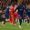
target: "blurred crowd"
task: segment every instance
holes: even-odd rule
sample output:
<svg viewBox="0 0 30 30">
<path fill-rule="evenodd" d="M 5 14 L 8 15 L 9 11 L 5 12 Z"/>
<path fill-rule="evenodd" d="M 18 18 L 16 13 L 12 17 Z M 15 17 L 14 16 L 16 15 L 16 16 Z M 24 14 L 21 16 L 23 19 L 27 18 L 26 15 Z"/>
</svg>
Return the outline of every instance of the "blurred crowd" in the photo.
<svg viewBox="0 0 30 30">
<path fill-rule="evenodd" d="M 19 19 L 19 17 L 22 18 L 24 22 L 24 19 L 30 19 L 30 0 L 0 0 L 0 20 L 4 18 L 4 19 L 9 19 L 9 18 L 11 19 L 11 18 L 14 20 L 14 17 L 15 19 Z M 20 13 L 21 15 L 17 14 Z M 18 10 L 20 9 L 21 11 Z M 20 12 L 22 11 L 23 13 Z M 23 16 L 21 17 L 21 16 Z M 23 10 L 23 11 L 22 10 Z M 13 14 L 14 13 L 14 14 Z M 11 21 L 11 20 L 10 21 Z"/>
</svg>

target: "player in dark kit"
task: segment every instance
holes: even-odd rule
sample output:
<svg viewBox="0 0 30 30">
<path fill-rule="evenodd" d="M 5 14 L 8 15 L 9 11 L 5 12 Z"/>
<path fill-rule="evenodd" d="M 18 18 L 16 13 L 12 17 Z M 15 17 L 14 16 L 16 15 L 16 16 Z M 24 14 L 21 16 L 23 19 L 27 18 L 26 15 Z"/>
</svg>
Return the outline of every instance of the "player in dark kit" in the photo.
<svg viewBox="0 0 30 30">
<path fill-rule="evenodd" d="M 19 21 L 21 26 L 23 17 L 23 12 L 25 8 L 26 7 L 22 4 L 20 5 L 19 5 L 17 9 L 18 9 L 18 13 L 20 16 Z M 19 26 L 20 28 L 22 27 L 20 26 Z"/>
<path fill-rule="evenodd" d="M 28 16 L 27 21 L 29 24 L 30 13 L 30 9 L 27 9 L 27 14 Z"/>
</svg>

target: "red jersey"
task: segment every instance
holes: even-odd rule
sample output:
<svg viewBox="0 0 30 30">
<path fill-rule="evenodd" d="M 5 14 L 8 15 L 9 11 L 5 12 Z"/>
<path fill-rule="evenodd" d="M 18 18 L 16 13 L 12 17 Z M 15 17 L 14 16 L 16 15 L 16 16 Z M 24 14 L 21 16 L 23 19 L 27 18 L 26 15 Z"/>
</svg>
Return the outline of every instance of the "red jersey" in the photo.
<svg viewBox="0 0 30 30">
<path fill-rule="evenodd" d="M 18 13 L 15 12 L 14 15 L 15 19 L 16 18 L 18 17 Z"/>
<path fill-rule="evenodd" d="M 14 6 L 10 6 L 10 11 L 13 12 L 14 10 Z"/>
<path fill-rule="evenodd" d="M 9 11 L 11 12 L 9 12 L 12 16 L 14 11 L 14 6 L 11 5 Z"/>
</svg>

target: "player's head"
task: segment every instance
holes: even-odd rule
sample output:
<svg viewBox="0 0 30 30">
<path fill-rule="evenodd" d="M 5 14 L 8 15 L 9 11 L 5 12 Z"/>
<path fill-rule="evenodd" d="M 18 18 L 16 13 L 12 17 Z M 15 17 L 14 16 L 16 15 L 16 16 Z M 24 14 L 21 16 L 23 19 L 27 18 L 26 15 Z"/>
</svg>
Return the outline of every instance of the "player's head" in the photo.
<svg viewBox="0 0 30 30">
<path fill-rule="evenodd" d="M 10 4 L 13 6 L 16 4 L 14 3 Z"/>
</svg>

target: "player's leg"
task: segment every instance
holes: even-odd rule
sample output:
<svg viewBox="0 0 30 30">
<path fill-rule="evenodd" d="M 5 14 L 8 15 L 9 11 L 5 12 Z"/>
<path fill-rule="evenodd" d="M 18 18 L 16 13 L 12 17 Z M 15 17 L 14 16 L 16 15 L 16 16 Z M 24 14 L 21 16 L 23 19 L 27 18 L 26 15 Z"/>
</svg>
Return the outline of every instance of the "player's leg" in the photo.
<svg viewBox="0 0 30 30">
<path fill-rule="evenodd" d="M 29 23 L 29 21 L 30 13 L 28 13 L 27 19 L 27 23 Z"/>
<path fill-rule="evenodd" d="M 19 28 L 21 28 L 22 20 L 22 18 L 20 18 L 19 20 L 20 26 L 19 24 Z"/>
<path fill-rule="evenodd" d="M 19 19 L 20 26 L 22 23 L 22 19 Z"/>
<path fill-rule="evenodd" d="M 28 24 L 29 22 L 29 17 L 27 20 Z"/>
<path fill-rule="evenodd" d="M 14 18 L 13 25 L 16 25 L 16 18 Z"/>
<path fill-rule="evenodd" d="M 5 18 L 1 18 L 4 20 L 2 20 L 2 24 L 5 24 L 6 20 L 5 22 Z"/>
<path fill-rule="evenodd" d="M 5 25 L 6 21 L 4 17 L 4 22 L 3 25 L 4 23 Z"/>
</svg>

